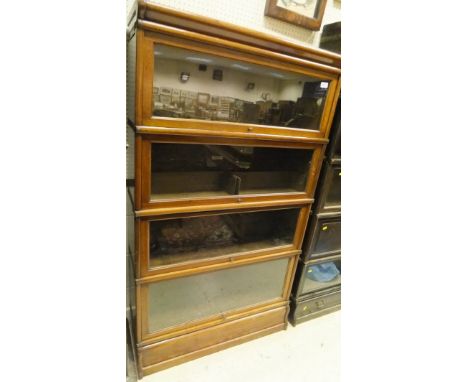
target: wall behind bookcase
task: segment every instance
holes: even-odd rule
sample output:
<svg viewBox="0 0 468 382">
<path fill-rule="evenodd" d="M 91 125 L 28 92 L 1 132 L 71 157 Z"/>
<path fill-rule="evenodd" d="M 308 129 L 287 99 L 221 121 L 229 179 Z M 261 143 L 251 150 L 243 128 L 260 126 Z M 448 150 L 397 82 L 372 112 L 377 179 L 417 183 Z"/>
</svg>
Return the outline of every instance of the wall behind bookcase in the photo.
<svg viewBox="0 0 468 382">
<path fill-rule="evenodd" d="M 313 32 L 304 28 L 265 16 L 264 11 L 266 0 L 149 0 L 153 3 L 217 19 L 238 25 L 244 27 L 268 33 L 285 38 L 304 45 L 315 47 L 319 47 L 321 31 Z M 322 26 L 334 22 L 341 20 L 341 0 L 328 0 L 325 11 Z M 133 0 L 127 0 L 127 10 L 133 2 Z"/>
</svg>

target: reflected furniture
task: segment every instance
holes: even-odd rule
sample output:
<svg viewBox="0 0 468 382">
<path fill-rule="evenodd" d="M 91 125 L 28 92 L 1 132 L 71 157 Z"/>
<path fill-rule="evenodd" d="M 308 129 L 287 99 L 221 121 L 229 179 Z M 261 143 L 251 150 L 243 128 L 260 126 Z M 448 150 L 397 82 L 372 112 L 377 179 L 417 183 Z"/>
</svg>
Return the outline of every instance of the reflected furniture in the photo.
<svg viewBox="0 0 468 382">
<path fill-rule="evenodd" d="M 341 21 L 329 24 L 323 26 L 323 28 L 320 40 L 320 48 L 337 53 L 341 54 Z"/>
<path fill-rule="evenodd" d="M 295 44 L 275 37 L 213 20 L 140 1 L 130 24 L 132 32 L 127 44 L 127 66 L 136 68 L 126 74 L 129 82 L 127 115 L 131 129 L 127 130 L 128 152 L 135 155 L 126 162 L 131 163 L 134 187 L 128 192 L 132 225 L 128 258 L 134 271 L 128 282 L 129 301 L 140 377 L 286 328 L 289 309 L 289 298 L 315 191 L 340 87 L 340 56 Z"/>
</svg>

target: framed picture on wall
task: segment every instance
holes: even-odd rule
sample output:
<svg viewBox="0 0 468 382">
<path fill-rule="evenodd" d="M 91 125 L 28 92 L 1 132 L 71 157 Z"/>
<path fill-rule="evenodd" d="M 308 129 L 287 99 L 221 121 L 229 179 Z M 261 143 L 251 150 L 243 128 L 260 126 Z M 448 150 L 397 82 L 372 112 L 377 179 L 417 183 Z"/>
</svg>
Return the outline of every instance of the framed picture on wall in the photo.
<svg viewBox="0 0 468 382">
<path fill-rule="evenodd" d="M 327 0 L 266 0 L 265 15 L 300 26 L 304 27 L 311 30 L 319 30 L 321 25 L 324 12 Z"/>
</svg>

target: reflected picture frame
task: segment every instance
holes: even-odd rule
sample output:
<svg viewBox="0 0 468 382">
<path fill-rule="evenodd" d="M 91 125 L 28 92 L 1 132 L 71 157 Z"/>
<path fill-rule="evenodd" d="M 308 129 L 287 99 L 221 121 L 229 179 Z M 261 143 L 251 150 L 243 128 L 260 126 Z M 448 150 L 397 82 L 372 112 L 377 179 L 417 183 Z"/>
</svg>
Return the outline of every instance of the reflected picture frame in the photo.
<svg viewBox="0 0 468 382">
<path fill-rule="evenodd" d="M 315 31 L 320 30 L 327 0 L 266 0 L 265 11 L 264 15 L 271 17 L 299 26 Z"/>
</svg>

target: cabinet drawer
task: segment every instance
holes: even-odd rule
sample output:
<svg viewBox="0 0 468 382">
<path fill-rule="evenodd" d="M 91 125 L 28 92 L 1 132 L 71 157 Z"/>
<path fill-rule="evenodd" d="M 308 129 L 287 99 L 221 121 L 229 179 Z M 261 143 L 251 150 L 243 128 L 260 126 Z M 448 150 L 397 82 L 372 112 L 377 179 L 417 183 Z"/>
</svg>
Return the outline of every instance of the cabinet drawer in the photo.
<svg viewBox="0 0 468 382">
<path fill-rule="evenodd" d="M 280 146 L 276 143 L 261 142 L 253 140 L 241 140 L 205 138 L 175 137 L 146 135 L 141 138 L 139 149 L 141 161 L 141 172 L 137 173 L 137 210 L 143 210 L 176 206 L 182 208 L 208 205 L 231 204 L 241 205 L 245 202 L 254 201 L 265 201 L 291 199 L 312 199 L 312 190 L 317 180 L 316 171 L 319 165 L 323 145 L 313 144 Z"/>
<path fill-rule="evenodd" d="M 314 208 L 318 213 L 337 212 L 341 211 L 341 164 L 333 164 L 324 162 L 320 177 L 319 185 L 315 194 L 316 196 L 316 204 Z"/>
<path fill-rule="evenodd" d="M 341 254 L 341 214 L 319 214 L 313 216 L 306 233 L 306 237 L 303 248 L 303 257 L 305 261 L 319 257 Z"/>
<path fill-rule="evenodd" d="M 226 132 L 239 136 L 254 135 L 269 135 L 304 138 L 324 137 L 331 111 L 336 100 L 339 74 L 313 69 L 306 62 L 265 51 L 265 55 L 276 55 L 274 59 L 246 53 L 241 54 L 223 46 L 221 38 L 216 40 L 218 46 L 210 45 L 206 37 L 201 41 L 196 41 L 196 34 L 191 41 L 155 33 L 144 33 L 140 53 L 148 60 L 142 68 L 142 81 L 139 85 L 140 115 L 137 123 L 141 125 L 182 129 L 187 131 Z"/>
<path fill-rule="evenodd" d="M 335 256 L 333 257 L 319 260 L 315 260 L 305 263 L 301 259 L 299 262 L 293 289 L 293 296 L 296 298 L 303 298 L 304 295 L 309 295 L 318 293 L 326 289 L 341 286 L 341 256 Z"/>
<path fill-rule="evenodd" d="M 139 350 L 141 362 L 140 364 L 143 370 L 144 375 L 176 365 L 180 363 L 188 361 L 255 338 L 281 330 L 286 328 L 286 319 L 288 307 L 279 308 L 256 314 L 227 323 L 204 329 L 191 333 L 143 347 Z"/>
<path fill-rule="evenodd" d="M 309 299 L 298 301 L 293 301 L 292 304 L 290 316 L 291 323 L 294 325 L 320 316 L 329 313 L 333 312 L 341 308 L 341 290 L 337 290 L 330 293 L 323 294 Z"/>
</svg>

